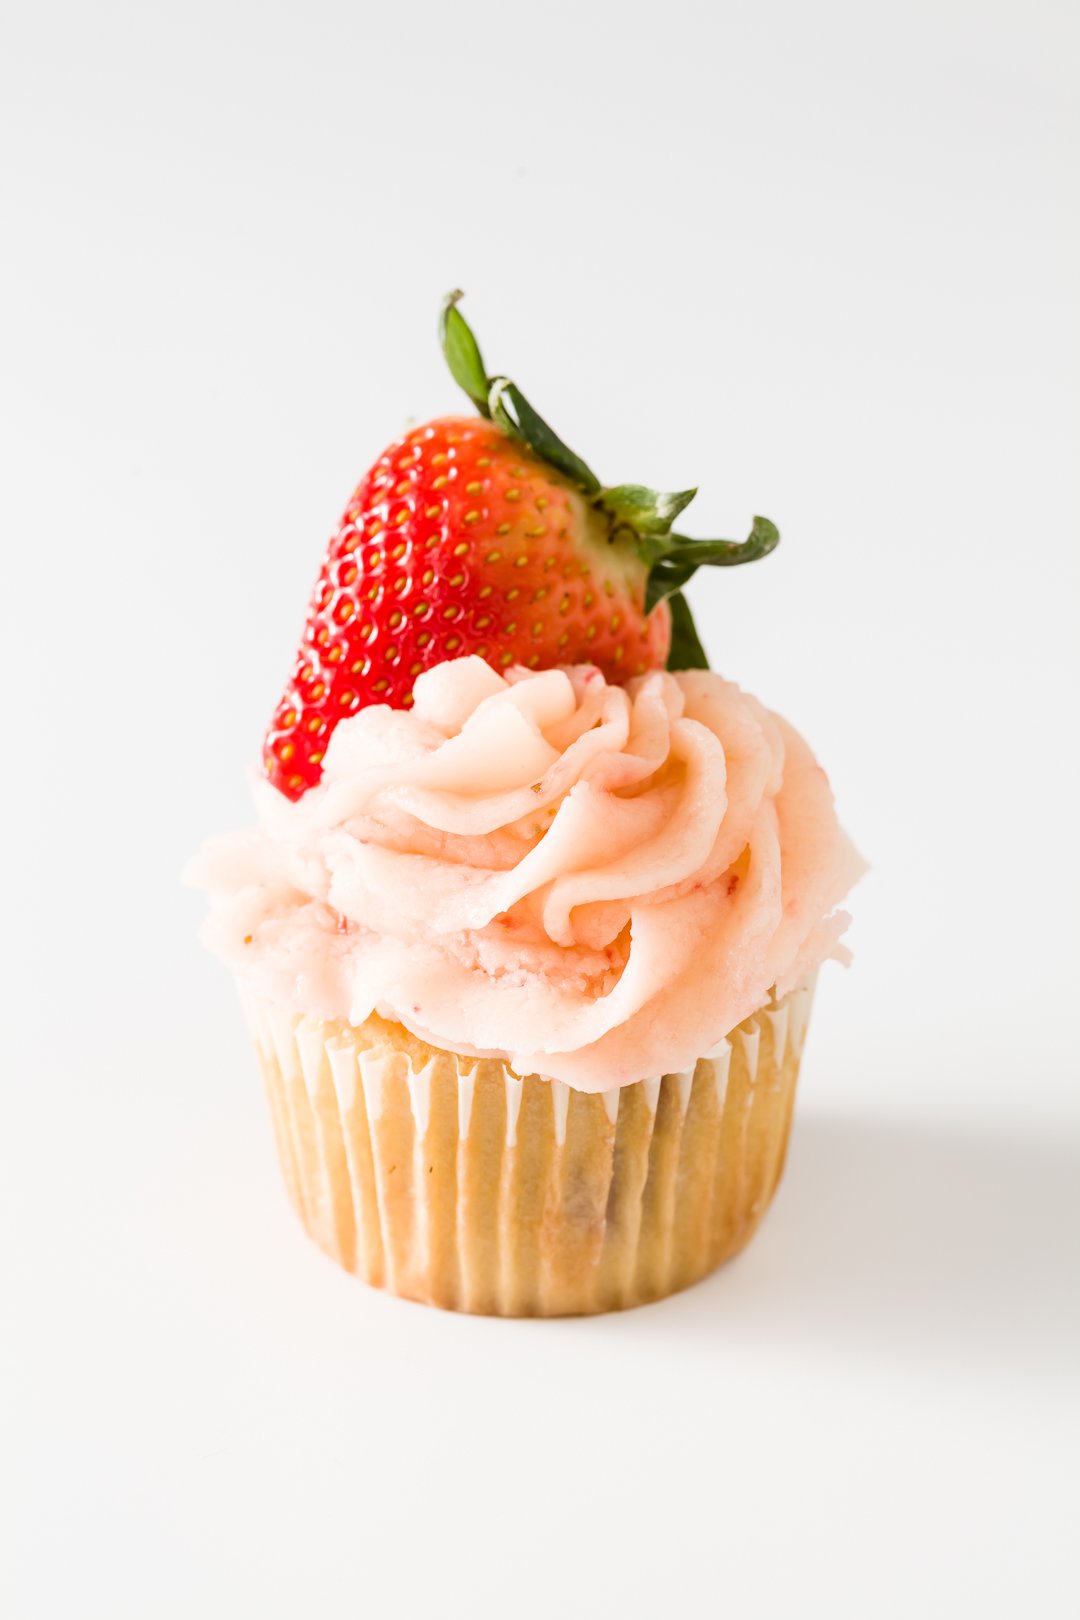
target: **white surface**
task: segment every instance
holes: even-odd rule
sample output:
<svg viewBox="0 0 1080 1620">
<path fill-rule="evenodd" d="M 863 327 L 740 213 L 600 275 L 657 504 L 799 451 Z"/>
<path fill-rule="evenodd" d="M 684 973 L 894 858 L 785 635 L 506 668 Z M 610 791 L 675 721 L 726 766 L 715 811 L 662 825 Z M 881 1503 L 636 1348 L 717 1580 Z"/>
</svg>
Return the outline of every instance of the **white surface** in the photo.
<svg viewBox="0 0 1080 1620">
<path fill-rule="evenodd" d="M 1076 866 L 1077 377 L 1077 9 L 1070 3 L 595 7 L 122 5 L 24 7 L 0 56 L 4 148 L 19 159 L 4 179 L 5 746 L 4 1118 L 0 1134 L 0 1611 L 8 1618 L 403 1614 L 1073 1615 L 1080 1601 L 1071 1528 L 1078 1433 Z M 460 282 L 486 349 L 606 476 L 700 488 L 695 532 L 741 534 L 755 510 L 779 521 L 785 543 L 767 563 L 694 583 L 713 662 L 792 716 L 818 747 L 873 873 L 856 897 L 856 969 L 822 978 L 788 1180 L 746 1258 L 684 1297 L 624 1318 L 547 1325 L 458 1320 L 370 1295 L 306 1246 L 279 1194 L 254 1074 L 228 983 L 193 943 L 201 906 L 176 877 L 198 839 L 247 815 L 242 776 L 284 676 L 322 544 L 355 480 L 402 422 L 457 406 L 432 338 L 438 296 Z"/>
</svg>

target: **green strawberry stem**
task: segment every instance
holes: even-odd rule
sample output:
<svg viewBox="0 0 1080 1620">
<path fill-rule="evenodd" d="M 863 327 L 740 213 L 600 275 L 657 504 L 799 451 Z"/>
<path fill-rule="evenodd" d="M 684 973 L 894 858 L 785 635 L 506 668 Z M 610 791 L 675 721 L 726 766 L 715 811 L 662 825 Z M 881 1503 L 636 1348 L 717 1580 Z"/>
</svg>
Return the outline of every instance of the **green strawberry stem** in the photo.
<svg viewBox="0 0 1080 1620">
<path fill-rule="evenodd" d="M 647 614 L 666 599 L 672 613 L 672 636 L 669 669 L 709 668 L 683 588 L 700 566 L 728 567 L 765 557 L 780 541 L 779 529 L 768 519 L 757 516 L 746 541 L 700 540 L 672 532 L 672 524 L 697 493 L 695 489 L 665 494 L 640 485 L 603 486 L 591 468 L 551 429 L 512 381 L 502 375 L 488 376 L 475 335 L 457 307 L 463 294 L 457 289 L 444 299 L 439 324 L 440 341 L 450 372 L 481 415 L 524 444 L 583 492 L 608 521 L 611 542 L 624 538 L 634 545 L 649 568 L 645 604 Z"/>
</svg>

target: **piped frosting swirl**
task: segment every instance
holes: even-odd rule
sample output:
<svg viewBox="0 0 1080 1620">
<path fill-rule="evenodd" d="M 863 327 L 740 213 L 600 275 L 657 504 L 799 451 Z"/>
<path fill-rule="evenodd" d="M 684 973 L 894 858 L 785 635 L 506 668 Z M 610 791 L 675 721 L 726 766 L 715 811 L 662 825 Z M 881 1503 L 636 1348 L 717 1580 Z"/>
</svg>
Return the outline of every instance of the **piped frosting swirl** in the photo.
<svg viewBox="0 0 1080 1620">
<path fill-rule="evenodd" d="M 442 663 L 417 679 L 413 708 L 371 707 L 337 725 L 318 786 L 292 804 L 261 779 L 254 782 L 258 825 L 209 843 L 189 868 L 189 879 L 212 893 L 204 941 L 258 993 L 306 1013 L 359 1023 L 375 1010 L 434 1044 L 597 1091 L 686 1067 L 736 1025 L 829 956 L 845 956 L 838 940 L 849 919 L 836 908 L 864 866 L 838 822 L 827 777 L 800 736 L 786 722 L 713 672 L 653 673 L 616 687 L 590 666 L 500 675 L 476 657 Z"/>
</svg>

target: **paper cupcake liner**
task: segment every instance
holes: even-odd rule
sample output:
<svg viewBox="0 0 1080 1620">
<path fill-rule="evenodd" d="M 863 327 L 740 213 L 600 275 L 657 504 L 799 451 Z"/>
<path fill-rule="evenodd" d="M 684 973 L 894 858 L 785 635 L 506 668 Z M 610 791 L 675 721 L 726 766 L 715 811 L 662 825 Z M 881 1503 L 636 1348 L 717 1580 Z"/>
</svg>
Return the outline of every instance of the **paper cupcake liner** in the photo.
<svg viewBox="0 0 1080 1620">
<path fill-rule="evenodd" d="M 688 1069 L 591 1095 L 540 1076 L 520 1078 L 500 1062 L 467 1058 L 435 1049 L 377 1017 L 358 1027 L 299 1016 L 264 1001 L 246 1000 L 288 1193 L 309 1235 L 345 1269 L 397 1295 L 451 1309 L 508 1316 L 595 1313 L 657 1300 L 698 1280 L 745 1245 L 770 1202 L 782 1171 L 794 1094 L 813 992 L 813 979 L 752 1016 Z"/>
</svg>

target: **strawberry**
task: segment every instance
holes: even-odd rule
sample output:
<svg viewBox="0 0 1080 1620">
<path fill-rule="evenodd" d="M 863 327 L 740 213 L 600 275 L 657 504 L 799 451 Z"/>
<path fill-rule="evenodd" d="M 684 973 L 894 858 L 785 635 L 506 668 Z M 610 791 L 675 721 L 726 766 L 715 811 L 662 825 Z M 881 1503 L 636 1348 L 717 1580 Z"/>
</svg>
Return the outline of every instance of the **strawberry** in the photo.
<svg viewBox="0 0 1080 1620">
<path fill-rule="evenodd" d="M 384 452 L 358 485 L 330 542 L 313 594 L 295 668 L 267 732 L 263 755 L 270 780 L 293 800 L 318 781 L 327 744 L 337 722 L 370 703 L 410 706 L 414 681 L 422 671 L 446 659 L 476 654 L 501 670 L 518 663 L 532 669 L 587 660 L 615 682 L 663 666 L 708 667 L 681 588 L 701 563 L 727 565 L 767 554 L 780 538 L 772 523 L 757 517 L 747 542 L 696 541 L 672 534 L 671 525 L 696 491 L 665 495 L 634 484 L 604 488 L 588 466 L 556 436 L 509 379 L 487 377 L 478 347 L 451 294 L 444 305 L 440 331 L 447 364 L 481 415 L 439 419 L 411 431 Z"/>
</svg>

